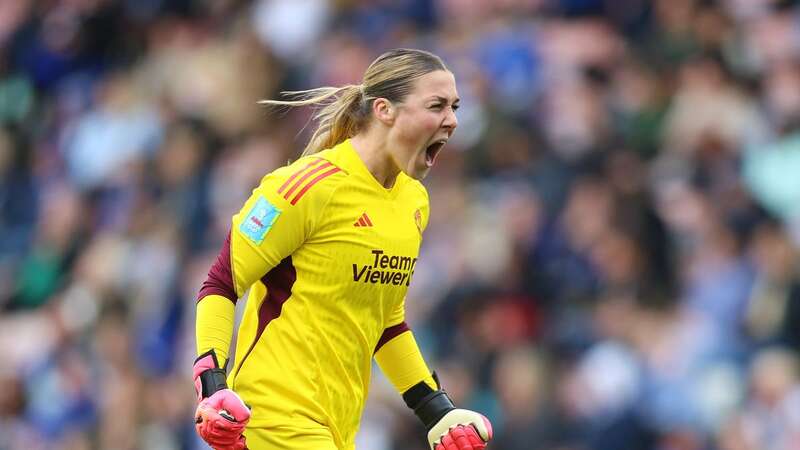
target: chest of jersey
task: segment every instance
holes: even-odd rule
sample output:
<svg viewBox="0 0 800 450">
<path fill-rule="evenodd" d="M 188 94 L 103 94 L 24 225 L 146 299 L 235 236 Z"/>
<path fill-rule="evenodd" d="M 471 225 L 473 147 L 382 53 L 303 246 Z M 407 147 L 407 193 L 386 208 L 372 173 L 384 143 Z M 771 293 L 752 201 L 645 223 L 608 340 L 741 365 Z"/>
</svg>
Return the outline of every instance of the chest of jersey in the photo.
<svg viewBox="0 0 800 450">
<path fill-rule="evenodd" d="M 366 302 L 372 304 L 377 301 L 392 303 L 403 298 L 413 277 L 421 241 L 421 212 L 423 205 L 413 191 L 399 191 L 396 196 L 376 196 L 374 191 L 357 185 L 338 190 L 326 209 L 326 213 L 316 235 L 307 243 L 308 250 L 318 252 L 319 261 L 326 261 L 331 282 L 339 287 L 341 292 L 346 293 L 348 303 Z"/>
</svg>

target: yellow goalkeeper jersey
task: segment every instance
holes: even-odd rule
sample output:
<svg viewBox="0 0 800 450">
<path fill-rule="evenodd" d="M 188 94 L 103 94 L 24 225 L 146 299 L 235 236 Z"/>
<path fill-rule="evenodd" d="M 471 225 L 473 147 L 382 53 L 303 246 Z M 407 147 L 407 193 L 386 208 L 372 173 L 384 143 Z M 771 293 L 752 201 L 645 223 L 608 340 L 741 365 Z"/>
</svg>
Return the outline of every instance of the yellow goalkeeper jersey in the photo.
<svg viewBox="0 0 800 450">
<path fill-rule="evenodd" d="M 370 173 L 348 140 L 331 149 L 303 158 L 264 177 L 240 212 L 233 219 L 230 238 L 230 270 L 237 298 L 249 292 L 227 384 L 254 408 L 250 427 L 327 425 L 339 447 L 352 447 L 368 391 L 373 353 L 379 344 L 391 338 L 384 331 L 395 329 L 395 335 L 404 330 L 404 298 L 415 269 L 423 230 L 427 224 L 429 208 L 427 192 L 421 184 L 400 172 L 392 189 L 385 189 Z"/>
</svg>

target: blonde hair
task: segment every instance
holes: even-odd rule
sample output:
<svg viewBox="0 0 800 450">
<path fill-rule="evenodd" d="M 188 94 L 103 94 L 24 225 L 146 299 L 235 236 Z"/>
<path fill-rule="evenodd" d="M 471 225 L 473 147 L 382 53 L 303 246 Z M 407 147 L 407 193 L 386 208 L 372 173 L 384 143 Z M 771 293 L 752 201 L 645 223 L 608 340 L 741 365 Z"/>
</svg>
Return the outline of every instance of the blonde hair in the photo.
<svg viewBox="0 0 800 450">
<path fill-rule="evenodd" d="M 361 85 L 347 85 L 340 87 L 323 87 L 300 91 L 285 91 L 281 93 L 292 100 L 261 100 L 261 104 L 292 107 L 312 105 L 318 108 L 311 120 L 317 122 L 317 126 L 303 152 L 304 156 L 332 147 L 361 132 L 368 123 L 371 116 L 372 101 L 378 98 L 385 98 L 392 102 L 402 102 L 411 91 L 414 80 L 428 73 L 440 70 L 448 70 L 440 58 L 429 52 L 413 49 L 395 49 L 381 55 L 367 67 Z"/>
</svg>

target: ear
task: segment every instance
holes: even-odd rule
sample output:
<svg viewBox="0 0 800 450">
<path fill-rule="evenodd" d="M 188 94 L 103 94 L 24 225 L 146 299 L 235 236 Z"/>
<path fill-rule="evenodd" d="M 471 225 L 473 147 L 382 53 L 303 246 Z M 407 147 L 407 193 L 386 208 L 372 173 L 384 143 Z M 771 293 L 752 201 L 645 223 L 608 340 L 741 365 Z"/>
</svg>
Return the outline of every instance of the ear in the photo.
<svg viewBox="0 0 800 450">
<path fill-rule="evenodd" d="M 375 118 L 386 125 L 392 125 L 395 119 L 397 112 L 396 106 L 392 104 L 392 102 L 385 98 L 378 98 L 373 101 L 372 108 Z"/>
</svg>

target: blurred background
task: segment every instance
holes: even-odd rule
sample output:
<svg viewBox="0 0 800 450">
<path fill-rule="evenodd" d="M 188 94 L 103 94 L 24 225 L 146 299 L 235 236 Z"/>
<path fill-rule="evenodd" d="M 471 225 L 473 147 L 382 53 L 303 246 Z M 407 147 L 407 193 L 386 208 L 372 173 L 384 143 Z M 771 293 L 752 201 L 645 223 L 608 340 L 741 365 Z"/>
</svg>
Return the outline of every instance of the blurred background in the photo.
<svg viewBox="0 0 800 450">
<path fill-rule="evenodd" d="M 309 110 L 271 115 L 255 101 L 278 96 L 279 91 L 358 82 L 366 66 L 385 49 L 420 47 L 441 55 L 456 76 L 462 101 L 459 129 L 425 183 L 431 195 L 432 215 L 407 303 L 409 321 L 431 364 L 458 405 L 483 411 L 496 426 L 495 450 L 800 450 L 800 271 L 800 6 L 792 0 L 0 0 L 0 416 L 0 449 L 200 449 L 191 420 L 196 403 L 189 373 L 194 354 L 194 299 L 237 211 L 263 175 L 298 156 L 308 136 Z M 358 441 L 359 450 L 424 450 L 424 431 L 377 369 Z"/>
</svg>

